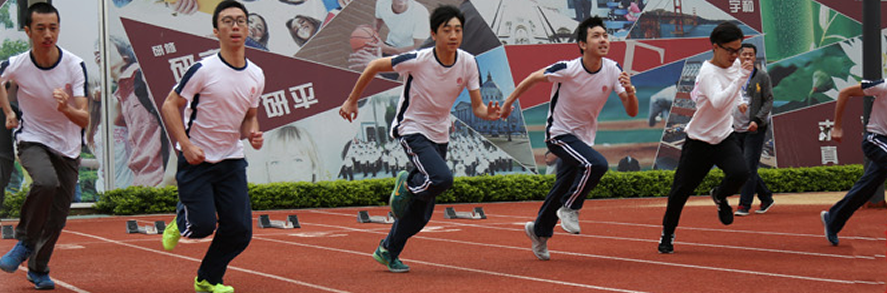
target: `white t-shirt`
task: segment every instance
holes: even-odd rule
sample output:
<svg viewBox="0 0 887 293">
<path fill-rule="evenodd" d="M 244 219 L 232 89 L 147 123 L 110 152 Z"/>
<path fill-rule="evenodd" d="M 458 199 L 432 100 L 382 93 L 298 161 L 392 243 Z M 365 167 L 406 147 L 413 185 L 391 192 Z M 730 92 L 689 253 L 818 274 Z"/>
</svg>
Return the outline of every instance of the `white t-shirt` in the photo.
<svg viewBox="0 0 887 293">
<path fill-rule="evenodd" d="M 264 90 L 265 79 L 262 69 L 250 61 L 242 68 L 233 68 L 217 54 L 206 58 L 191 66 L 173 90 L 188 101 L 184 111 L 183 119 L 188 136 L 191 142 L 203 150 L 206 162 L 215 163 L 226 159 L 243 158 L 243 146 L 240 140 L 240 131 L 243 120 L 249 108 L 258 108 L 260 97 Z M 178 143 L 176 148 L 181 151 L 181 147 Z"/>
<path fill-rule="evenodd" d="M 403 47 L 415 45 L 414 39 L 419 39 L 424 40 L 430 37 L 430 30 L 429 12 L 423 5 L 413 0 L 408 0 L 408 6 L 407 10 L 399 14 L 395 14 L 392 10 L 392 0 L 377 0 L 375 10 L 375 18 L 382 19 L 388 28 L 389 32 L 385 42 L 394 47 Z"/>
<path fill-rule="evenodd" d="M 718 144 L 728 137 L 733 131 L 733 112 L 740 103 L 740 89 L 751 71 L 742 69 L 738 57 L 731 67 L 725 68 L 718 67 L 707 60 L 702 65 L 696 78 L 695 86 L 690 95 L 697 108 L 686 129 L 688 137 L 714 145 Z"/>
<path fill-rule="evenodd" d="M 406 77 L 404 89 L 399 99 L 396 114 L 392 123 L 391 136 L 396 137 L 415 133 L 419 133 L 435 143 L 447 143 L 449 139 L 450 115 L 450 110 L 463 89 L 476 90 L 480 89 L 479 71 L 477 63 L 473 55 L 458 48 L 455 62 L 450 66 L 445 66 L 438 61 L 433 47 L 401 54 L 393 58 L 392 63 L 394 70 Z"/>
<path fill-rule="evenodd" d="M 868 132 L 883 135 L 887 135 L 887 84 L 884 79 L 874 81 L 868 81 L 864 80 L 861 84 L 864 94 L 875 97 L 872 107 L 871 114 L 866 129 Z"/>
<path fill-rule="evenodd" d="M 551 99 L 546 126 L 546 141 L 559 135 L 572 134 L 590 146 L 594 145 L 597 127 L 597 117 L 614 89 L 618 95 L 625 92 L 618 79 L 622 70 L 616 62 L 607 58 L 602 58 L 602 66 L 598 71 L 592 72 L 583 65 L 581 57 L 571 60 L 558 62 L 548 67 L 544 72 L 548 81 L 552 82 Z"/>
<path fill-rule="evenodd" d="M 74 97 L 85 97 L 87 80 L 85 64 L 81 58 L 57 46 L 60 55 L 57 63 L 48 68 L 42 68 L 38 66 L 31 55 L 31 50 L 9 58 L 0 64 L 0 85 L 10 80 L 15 81 L 19 88 L 17 95 L 18 103 L 22 113 L 21 122 L 15 132 L 17 142 L 33 142 L 42 144 L 70 158 L 78 158 L 81 152 L 82 139 L 81 134 L 82 128 L 68 119 L 65 115 L 57 110 L 57 102 L 52 94 L 54 89 L 65 89 L 67 85 L 72 88 L 71 98 L 68 104 L 74 105 Z"/>
</svg>

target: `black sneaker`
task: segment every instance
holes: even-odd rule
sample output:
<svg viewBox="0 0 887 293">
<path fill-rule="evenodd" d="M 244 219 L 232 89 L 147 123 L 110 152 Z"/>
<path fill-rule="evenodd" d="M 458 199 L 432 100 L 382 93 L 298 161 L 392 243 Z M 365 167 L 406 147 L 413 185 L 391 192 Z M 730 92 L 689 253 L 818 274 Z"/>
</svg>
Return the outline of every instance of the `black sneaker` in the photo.
<svg viewBox="0 0 887 293">
<path fill-rule="evenodd" d="M 737 209 L 734 213 L 734 216 L 746 216 L 750 214 L 749 212 L 749 208 L 745 206 L 741 205 L 739 205 Z"/>
<path fill-rule="evenodd" d="M 718 209 L 719 220 L 725 225 L 730 225 L 733 221 L 733 213 L 732 209 L 726 199 L 719 199 L 715 196 L 717 188 L 713 188 L 710 193 L 712 199 L 716 205 Z"/>
<path fill-rule="evenodd" d="M 761 203 L 760 209 L 756 210 L 755 212 L 759 214 L 763 214 L 767 212 L 775 203 L 775 202 L 776 201 L 771 199 L 769 202 L 765 202 Z"/>
<path fill-rule="evenodd" d="M 658 247 L 658 252 L 661 254 L 670 254 L 674 252 L 673 241 L 674 243 L 674 234 L 672 234 L 668 237 L 663 234 L 662 233 Z"/>
<path fill-rule="evenodd" d="M 837 234 L 830 230 L 828 226 L 829 216 L 829 215 L 828 211 L 822 211 L 820 215 L 822 224 L 823 224 L 824 228 L 824 234 L 831 245 L 836 246 L 839 244 L 839 240 Z"/>
</svg>

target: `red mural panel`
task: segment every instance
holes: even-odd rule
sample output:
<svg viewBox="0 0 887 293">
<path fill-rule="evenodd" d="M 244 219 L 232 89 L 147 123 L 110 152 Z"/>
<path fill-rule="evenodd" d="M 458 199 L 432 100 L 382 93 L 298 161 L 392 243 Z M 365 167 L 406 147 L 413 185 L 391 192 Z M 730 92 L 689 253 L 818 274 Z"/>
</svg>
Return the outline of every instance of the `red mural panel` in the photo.
<svg viewBox="0 0 887 293">
<path fill-rule="evenodd" d="M 851 1 L 845 0 L 817 0 L 815 1 L 843 14 L 857 21 L 862 22 L 862 1 L 858 0 Z M 887 27 L 887 2 L 881 1 L 880 3 L 881 19 L 880 26 L 882 29 Z"/>
<path fill-rule="evenodd" d="M 264 70 L 266 79 L 264 92 L 258 110 L 258 117 L 262 132 L 339 107 L 345 101 L 358 77 L 358 73 L 343 70 L 333 67 L 254 49 L 247 48 L 247 58 Z M 204 56 L 216 53 L 219 45 L 217 40 L 180 32 L 121 17 L 122 22 L 155 101 L 159 108 L 173 87 L 190 66 Z M 372 81 L 364 93 L 365 97 L 402 85 L 401 83 L 378 78 Z"/>
<path fill-rule="evenodd" d="M 823 163 L 823 153 L 834 147 L 837 153 L 838 164 L 862 164 L 863 158 L 860 144 L 862 137 L 863 128 L 861 120 L 863 106 L 861 97 L 854 97 L 849 100 L 844 112 L 844 136 L 841 143 L 829 140 L 820 141 L 821 135 L 825 136 L 819 125 L 834 121 L 835 101 L 824 103 L 798 110 L 780 114 L 773 117 L 774 132 L 777 162 L 778 168 L 795 167 L 804 167 L 828 165 Z"/>
</svg>

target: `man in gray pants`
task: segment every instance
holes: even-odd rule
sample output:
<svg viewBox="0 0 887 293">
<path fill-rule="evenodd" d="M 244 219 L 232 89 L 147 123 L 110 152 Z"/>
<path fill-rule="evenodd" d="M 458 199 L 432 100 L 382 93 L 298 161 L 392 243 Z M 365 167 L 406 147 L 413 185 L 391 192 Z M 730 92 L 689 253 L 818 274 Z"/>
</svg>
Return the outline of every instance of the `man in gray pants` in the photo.
<svg viewBox="0 0 887 293">
<path fill-rule="evenodd" d="M 30 50 L 0 63 L 0 83 L 14 81 L 19 87 L 17 98 L 22 111 L 21 124 L 10 106 L 5 88 L 0 85 L 0 103 L 6 116 L 6 129 L 15 128 L 20 160 L 23 167 L 31 176 L 33 182 L 21 210 L 21 218 L 16 230 L 17 244 L 0 259 L 0 269 L 13 274 L 22 262 L 28 260 L 27 279 L 35 284 L 36 289 L 52 289 L 56 286 L 49 276 L 48 263 L 65 222 L 74 196 L 80 161 L 81 132 L 88 124 L 87 100 L 85 96 L 87 83 L 85 65 L 82 59 L 56 45 L 58 39 L 60 18 L 57 10 L 50 4 L 40 2 L 29 6 L 25 21 L 25 32 L 29 36 L 32 46 Z"/>
</svg>

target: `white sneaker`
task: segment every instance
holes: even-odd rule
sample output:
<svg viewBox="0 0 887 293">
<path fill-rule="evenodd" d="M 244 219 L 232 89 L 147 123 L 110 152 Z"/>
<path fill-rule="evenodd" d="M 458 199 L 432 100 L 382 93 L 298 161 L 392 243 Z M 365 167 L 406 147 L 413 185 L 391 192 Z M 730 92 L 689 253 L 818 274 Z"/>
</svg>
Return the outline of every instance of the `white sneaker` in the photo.
<svg viewBox="0 0 887 293">
<path fill-rule="evenodd" d="M 581 230 L 578 217 L 579 215 L 579 210 L 575 210 L 565 207 L 560 207 L 556 213 L 561 222 L 561 226 L 566 232 L 574 234 L 580 234 Z"/>
<path fill-rule="evenodd" d="M 550 255 L 547 246 L 547 242 L 550 237 L 540 237 L 535 235 L 534 228 L 534 222 L 527 222 L 525 225 L 525 230 L 526 234 L 530 239 L 532 243 L 532 250 L 536 257 L 541 260 L 550 260 Z"/>
</svg>

